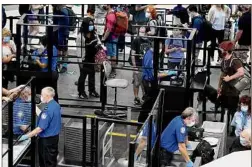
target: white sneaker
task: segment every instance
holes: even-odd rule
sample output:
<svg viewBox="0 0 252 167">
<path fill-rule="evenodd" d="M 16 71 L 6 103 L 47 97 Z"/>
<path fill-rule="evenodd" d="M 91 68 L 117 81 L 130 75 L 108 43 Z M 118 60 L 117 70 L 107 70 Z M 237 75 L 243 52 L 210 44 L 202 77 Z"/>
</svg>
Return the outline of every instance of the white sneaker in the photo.
<svg viewBox="0 0 252 167">
<path fill-rule="evenodd" d="M 216 62 L 214 61 L 212 61 L 211 64 L 212 66 L 216 66 Z"/>
</svg>

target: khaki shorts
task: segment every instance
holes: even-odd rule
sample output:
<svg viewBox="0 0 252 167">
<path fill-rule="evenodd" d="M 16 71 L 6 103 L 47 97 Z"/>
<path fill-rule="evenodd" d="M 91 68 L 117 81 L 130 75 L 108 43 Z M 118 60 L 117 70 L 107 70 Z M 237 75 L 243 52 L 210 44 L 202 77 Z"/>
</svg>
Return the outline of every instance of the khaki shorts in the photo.
<svg viewBox="0 0 252 167">
<path fill-rule="evenodd" d="M 134 88 L 139 88 L 139 87 L 142 83 L 142 72 L 141 71 L 139 72 L 134 71 L 133 74 L 133 79 L 132 83 Z"/>
</svg>

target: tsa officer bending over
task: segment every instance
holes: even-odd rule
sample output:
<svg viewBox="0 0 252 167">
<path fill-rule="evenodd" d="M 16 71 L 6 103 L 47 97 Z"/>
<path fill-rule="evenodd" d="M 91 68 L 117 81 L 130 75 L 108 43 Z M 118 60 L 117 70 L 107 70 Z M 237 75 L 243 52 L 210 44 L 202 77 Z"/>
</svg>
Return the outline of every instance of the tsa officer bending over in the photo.
<svg viewBox="0 0 252 167">
<path fill-rule="evenodd" d="M 193 167 L 193 164 L 188 155 L 187 150 L 187 149 L 191 149 L 191 146 L 188 141 L 187 131 L 187 127 L 192 127 L 195 123 L 196 118 L 197 114 L 195 109 L 191 107 L 188 107 L 183 111 L 181 115 L 174 118 L 165 129 L 162 134 L 161 137 L 161 161 L 160 163 L 162 167 L 165 166 L 170 165 L 171 161 L 172 161 L 174 152 L 178 150 L 179 150 L 182 156 L 186 162 L 186 167 Z"/>
<path fill-rule="evenodd" d="M 38 150 L 39 152 L 39 163 L 40 167 L 56 167 L 57 165 L 58 145 L 59 135 L 61 128 L 61 110 L 60 106 L 54 99 L 55 92 L 53 88 L 51 87 L 46 87 L 42 89 L 41 94 L 41 102 L 46 104 L 46 106 L 43 110 L 39 115 L 37 121 L 37 128 L 25 135 L 23 135 L 20 139 L 20 141 L 22 141 L 37 135 L 39 136 L 38 144 L 39 146 Z"/>
</svg>

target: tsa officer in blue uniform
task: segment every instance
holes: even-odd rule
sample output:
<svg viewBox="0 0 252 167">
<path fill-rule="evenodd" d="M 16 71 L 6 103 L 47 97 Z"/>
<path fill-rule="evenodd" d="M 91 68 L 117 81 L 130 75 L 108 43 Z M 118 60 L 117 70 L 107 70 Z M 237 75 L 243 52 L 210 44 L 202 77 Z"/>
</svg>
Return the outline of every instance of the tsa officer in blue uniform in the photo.
<svg viewBox="0 0 252 167">
<path fill-rule="evenodd" d="M 37 121 L 37 128 L 27 134 L 22 136 L 19 141 L 22 141 L 37 135 L 39 136 L 38 144 L 39 148 L 38 147 L 39 155 L 39 163 L 40 167 L 55 167 L 57 166 L 58 144 L 59 139 L 59 135 L 61 128 L 61 110 L 60 106 L 54 99 L 55 92 L 53 88 L 51 87 L 46 87 L 42 89 L 41 94 L 41 102 L 46 104 L 46 106 L 44 110 L 39 114 Z"/>
<path fill-rule="evenodd" d="M 182 156 L 186 162 L 186 167 L 193 167 L 193 164 L 188 155 L 187 150 L 187 149 L 191 149 L 191 147 L 188 141 L 187 132 L 187 127 L 192 127 L 195 123 L 196 118 L 197 114 L 195 109 L 191 107 L 188 107 L 183 111 L 181 115 L 174 118 L 165 129 L 162 134 L 161 137 L 161 160 L 160 164 L 165 166 L 170 165 L 171 162 L 173 158 L 173 153 L 178 150 L 179 150 Z"/>
</svg>

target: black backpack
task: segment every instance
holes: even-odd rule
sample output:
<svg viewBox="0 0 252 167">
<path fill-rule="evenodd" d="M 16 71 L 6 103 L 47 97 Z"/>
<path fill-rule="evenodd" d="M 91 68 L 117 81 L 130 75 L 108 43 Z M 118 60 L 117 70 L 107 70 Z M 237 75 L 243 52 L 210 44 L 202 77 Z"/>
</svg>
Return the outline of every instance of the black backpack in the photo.
<svg viewBox="0 0 252 167">
<path fill-rule="evenodd" d="M 67 8 L 68 12 L 69 20 L 69 26 L 73 26 L 68 28 L 70 29 L 69 30 L 71 31 L 75 31 L 77 23 L 77 17 L 73 10 L 71 8 Z"/>
<path fill-rule="evenodd" d="M 197 146 L 195 150 L 194 150 L 192 155 L 192 159 L 195 160 L 196 157 L 201 157 L 202 159 L 202 165 L 206 164 L 214 160 L 214 154 L 215 156 L 214 150 L 209 143 L 210 142 L 208 142 L 204 140 L 202 140 Z"/>
<path fill-rule="evenodd" d="M 19 7 L 19 13 L 21 16 L 26 13 L 26 14 L 30 12 L 30 5 L 28 4 L 20 4 Z"/>
<path fill-rule="evenodd" d="M 202 35 L 203 34 L 204 34 L 203 36 L 203 40 L 207 42 L 211 40 L 212 30 L 212 23 L 207 20 L 205 19 L 207 18 L 200 17 L 196 17 L 192 19 L 192 24 L 193 24 L 195 19 L 201 19 L 202 21 L 201 31 L 203 31 Z"/>
</svg>

